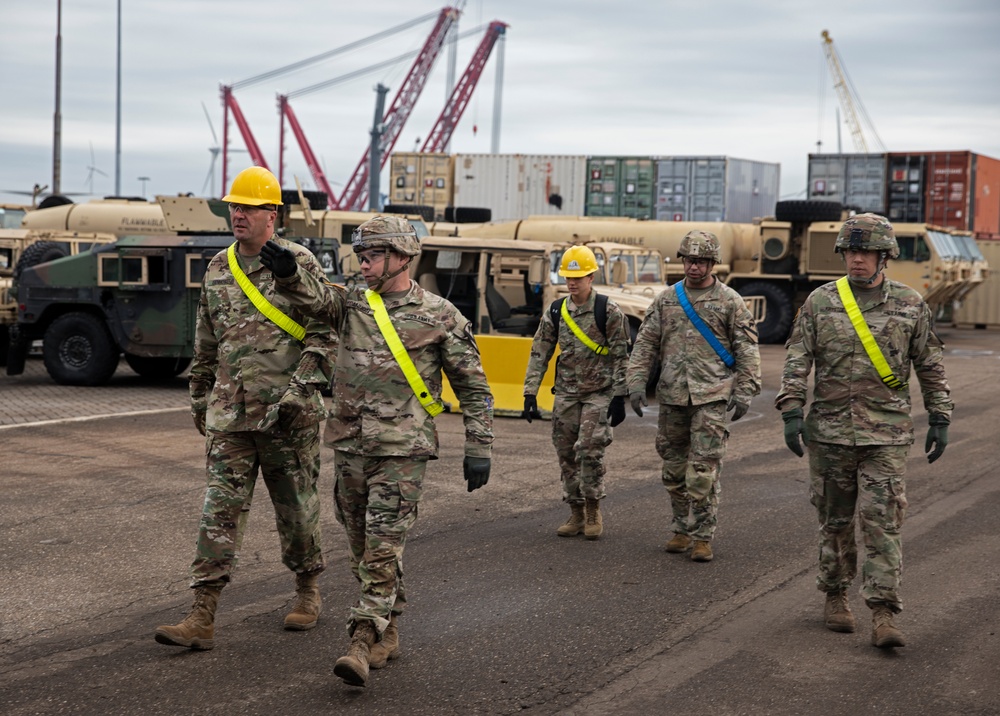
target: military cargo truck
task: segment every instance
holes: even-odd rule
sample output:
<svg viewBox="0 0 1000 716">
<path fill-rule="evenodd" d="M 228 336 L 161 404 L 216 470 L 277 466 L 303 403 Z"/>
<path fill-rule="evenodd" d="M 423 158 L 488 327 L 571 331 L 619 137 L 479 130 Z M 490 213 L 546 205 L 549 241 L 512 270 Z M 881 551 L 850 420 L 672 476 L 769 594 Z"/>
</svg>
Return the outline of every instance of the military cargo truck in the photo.
<svg viewBox="0 0 1000 716">
<path fill-rule="evenodd" d="M 683 264 L 675 258 L 681 239 L 689 230 L 702 229 L 714 232 L 721 242 L 722 261 L 715 269 L 719 278 L 745 296 L 756 317 L 761 343 L 780 343 L 787 339 L 796 310 L 815 287 L 844 275 L 842 258 L 833 251 L 836 237 L 843 220 L 840 206 L 829 202 L 789 201 L 777 203 L 776 218 L 763 219 L 750 224 L 718 222 L 671 222 L 599 217 L 560 218 L 536 217 L 518 221 L 489 224 L 450 225 L 433 231 L 456 231 L 459 235 L 487 239 L 503 238 L 549 242 L 564 241 L 609 241 L 657 250 L 664 256 L 666 281 L 671 284 L 683 276 Z M 954 231 L 924 224 L 894 224 L 901 255 L 889 264 L 887 275 L 918 290 L 938 315 L 946 311 L 988 275 L 988 266 L 974 242 L 957 236 Z"/>
<path fill-rule="evenodd" d="M 223 202 L 187 197 L 161 197 L 159 211 L 174 233 L 123 237 L 93 250 L 26 268 L 19 276 L 17 287 L 17 323 L 12 327 L 7 375 L 21 374 L 29 344 L 40 339 L 45 368 L 57 383 L 69 385 L 100 385 L 111 379 L 122 357 L 137 374 L 154 380 L 176 377 L 188 367 L 193 356 L 196 315 L 202 279 L 211 257 L 234 242 L 228 226 L 228 210 Z M 323 239 L 287 237 L 309 248 L 326 269 L 329 280 L 340 280 L 338 242 Z"/>
</svg>

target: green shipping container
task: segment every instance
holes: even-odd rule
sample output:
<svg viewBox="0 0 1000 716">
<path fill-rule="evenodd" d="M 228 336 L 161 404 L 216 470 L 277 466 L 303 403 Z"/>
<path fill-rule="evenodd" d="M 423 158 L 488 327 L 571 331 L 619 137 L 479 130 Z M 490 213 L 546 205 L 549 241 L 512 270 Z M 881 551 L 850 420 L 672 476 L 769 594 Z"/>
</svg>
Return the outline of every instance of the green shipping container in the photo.
<svg viewBox="0 0 1000 716">
<path fill-rule="evenodd" d="M 653 158 L 623 157 L 589 157 L 587 162 L 588 172 L 586 216 L 613 216 L 646 219 L 655 219 L 656 173 L 656 163 Z"/>
</svg>

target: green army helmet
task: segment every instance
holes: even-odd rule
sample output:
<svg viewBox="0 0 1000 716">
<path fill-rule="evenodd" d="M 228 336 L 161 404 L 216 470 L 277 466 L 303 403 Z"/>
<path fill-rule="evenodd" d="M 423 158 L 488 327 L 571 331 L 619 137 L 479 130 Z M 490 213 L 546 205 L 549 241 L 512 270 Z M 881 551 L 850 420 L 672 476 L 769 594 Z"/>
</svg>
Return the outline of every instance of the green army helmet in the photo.
<svg viewBox="0 0 1000 716">
<path fill-rule="evenodd" d="M 702 230 L 692 230 L 683 237 L 677 253 L 678 258 L 688 257 L 693 258 L 709 259 L 716 263 L 721 263 L 721 256 L 720 243 L 716 235 L 711 232 Z"/>
<path fill-rule="evenodd" d="M 899 255 L 899 248 L 892 225 L 885 217 L 872 213 L 864 213 L 852 217 L 846 220 L 839 231 L 835 245 L 835 252 L 839 253 L 846 250 L 865 251 L 885 251 L 889 259 L 896 259 Z"/>
<path fill-rule="evenodd" d="M 399 217 L 379 215 L 372 218 L 361 224 L 352 234 L 352 248 L 355 253 L 372 249 L 390 249 L 402 255 L 410 257 L 417 256 L 420 252 L 420 246 L 415 229 L 407 220 Z"/>
</svg>

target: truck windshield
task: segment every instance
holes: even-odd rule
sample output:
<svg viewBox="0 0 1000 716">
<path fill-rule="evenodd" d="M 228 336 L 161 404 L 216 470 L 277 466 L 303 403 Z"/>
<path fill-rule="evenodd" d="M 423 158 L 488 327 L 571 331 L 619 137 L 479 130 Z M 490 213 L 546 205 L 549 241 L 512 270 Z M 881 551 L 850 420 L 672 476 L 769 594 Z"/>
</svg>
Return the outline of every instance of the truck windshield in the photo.
<svg viewBox="0 0 1000 716">
<path fill-rule="evenodd" d="M 961 258 L 962 254 L 958 246 L 955 241 L 956 237 L 940 231 L 928 230 L 927 235 L 928 239 L 943 259 L 950 259 L 952 260 Z"/>
<path fill-rule="evenodd" d="M 956 235 L 952 237 L 961 250 L 963 258 L 972 261 L 986 261 L 982 253 L 980 248 L 972 236 L 962 235 Z"/>
<path fill-rule="evenodd" d="M 25 210 L 8 208 L 0 208 L 0 228 L 8 228 L 12 229 L 21 227 L 22 220 L 25 215 Z"/>
</svg>

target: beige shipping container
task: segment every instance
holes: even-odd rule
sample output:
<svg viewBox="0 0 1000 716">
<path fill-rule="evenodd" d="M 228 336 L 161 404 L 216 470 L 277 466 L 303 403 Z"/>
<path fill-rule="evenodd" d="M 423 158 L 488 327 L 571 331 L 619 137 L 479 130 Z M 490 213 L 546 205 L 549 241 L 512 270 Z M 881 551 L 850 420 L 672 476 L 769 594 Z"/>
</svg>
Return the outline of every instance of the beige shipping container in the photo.
<svg viewBox="0 0 1000 716">
<path fill-rule="evenodd" d="M 416 205 L 433 207 L 435 220 L 443 221 L 446 207 L 453 206 L 455 156 L 439 153 L 397 152 L 392 154 L 390 161 L 390 172 L 389 203 L 396 205 Z"/>
<path fill-rule="evenodd" d="M 988 329 L 1000 329 L 1000 240 L 979 240 L 977 243 L 990 268 L 988 277 L 978 287 L 971 291 L 953 315 L 953 323 L 956 327 Z"/>
<path fill-rule="evenodd" d="M 561 155 L 492 154 L 456 154 L 455 159 L 455 180 L 454 201 L 456 207 L 487 208 L 491 210 L 491 220 L 495 222 L 523 219 L 537 215 L 572 217 L 584 216 L 586 203 L 587 156 Z"/>
</svg>

